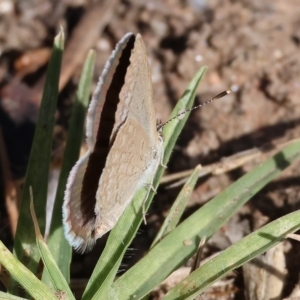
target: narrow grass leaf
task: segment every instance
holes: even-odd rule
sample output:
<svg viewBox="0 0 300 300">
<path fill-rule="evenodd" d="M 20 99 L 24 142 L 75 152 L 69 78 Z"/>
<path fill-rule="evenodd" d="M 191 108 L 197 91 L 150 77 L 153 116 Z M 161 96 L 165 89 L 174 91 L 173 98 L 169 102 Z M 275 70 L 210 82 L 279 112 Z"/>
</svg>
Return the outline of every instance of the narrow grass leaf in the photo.
<svg viewBox="0 0 300 300">
<path fill-rule="evenodd" d="M 13 278 L 16 285 L 21 285 L 26 291 L 33 299 L 53 300 L 57 300 L 55 293 L 47 286 L 43 283 L 29 270 L 17 259 L 13 255 L 4 245 L 0 240 L 0 262 Z"/>
<path fill-rule="evenodd" d="M 167 293 L 163 300 L 177 300 L 194 299 L 206 288 L 229 272 L 249 261 L 273 247 L 284 239 L 288 233 L 294 232 L 300 228 L 300 210 L 297 211 L 284 216 L 276 220 L 247 236 L 237 243 L 224 251 L 216 257 L 212 259 L 189 275 L 189 276 Z"/>
<path fill-rule="evenodd" d="M 153 242 L 150 248 L 154 247 L 161 239 L 176 227 L 186 207 L 187 203 L 190 198 L 200 173 L 201 167 L 199 164 L 194 170 L 181 190 L 181 191 L 172 206 L 165 220 Z M 143 298 L 145 300 L 149 298 L 149 294 Z"/>
<path fill-rule="evenodd" d="M 2 292 L 0 292 L 0 299 L 3 300 L 27 300 L 29 299 L 23 298 L 9 294 Z"/>
<path fill-rule="evenodd" d="M 34 208 L 32 190 L 30 186 L 31 199 L 30 206 L 30 210 L 35 230 L 37 246 L 39 250 L 40 255 L 44 264 L 44 268 L 47 272 L 51 280 L 54 289 L 58 292 L 64 293 L 64 296 L 68 296 L 68 299 L 75 299 L 71 290 L 63 275 L 60 271 L 44 240 L 39 228 Z"/>
<path fill-rule="evenodd" d="M 151 248 L 160 240 L 167 234 L 174 229 L 177 225 L 184 211 L 192 193 L 198 179 L 201 170 L 201 166 L 197 166 L 185 184 L 180 193 L 176 199 L 170 210 L 170 211 L 152 244 Z"/>
<path fill-rule="evenodd" d="M 99 260 L 89 281 L 83 296 L 84 300 L 97 299 L 107 299 L 107 295 L 113 282 L 125 252 L 132 241 L 142 221 L 142 206 L 144 202 L 147 210 L 154 195 L 153 191 L 150 191 L 148 199 L 144 201 L 148 191 L 146 188 L 142 188 L 135 195 L 131 203 L 126 209 L 124 213 L 110 234 L 105 248 Z M 188 117 L 188 113 L 180 120 L 175 120 L 167 125 L 164 130 L 164 157 L 163 161 L 165 165 L 169 159 L 171 152 L 180 133 Z M 192 107 L 198 85 L 207 69 L 202 67 L 191 82 L 188 88 L 176 106 L 171 116 L 172 117 L 177 115 L 179 110 L 183 108 L 187 109 Z M 164 167 L 160 167 L 155 175 L 152 186 L 156 189 L 160 179 L 164 171 Z M 109 299 L 119 299 L 117 298 L 108 298 Z"/>
<path fill-rule="evenodd" d="M 171 232 L 160 242 L 150 250 L 150 252 L 128 271 L 114 282 L 108 296 L 108 299 L 117 299 L 121 300 L 130 298 L 139 299 L 143 297 L 159 284 L 171 273 L 179 267 L 197 251 L 199 243 L 202 237 L 210 238 L 219 228 L 227 222 L 229 218 L 235 214 L 237 210 L 268 183 L 283 171 L 287 167 L 300 158 L 300 142 L 295 142 L 286 147 L 273 157 L 242 177 L 189 217 Z"/>
<path fill-rule="evenodd" d="M 47 243 L 50 251 L 59 268 L 69 284 L 70 280 L 70 266 L 72 254 L 72 249 L 64 237 L 64 229 L 62 223 L 62 205 L 68 177 L 70 171 L 78 159 L 82 140 L 85 117 L 89 98 L 95 61 L 95 53 L 92 49 L 88 54 L 84 65 L 78 88 L 71 118 L 63 161 L 57 189 L 49 235 Z M 50 284 L 50 279 L 46 270 L 44 270 L 42 278 L 43 282 Z"/>
<path fill-rule="evenodd" d="M 64 36 L 62 32 L 56 36 L 51 57 L 47 71 L 47 77 L 41 104 L 40 108 L 40 112 L 35 132 L 34 139 L 30 155 L 28 168 L 24 185 L 19 217 L 15 239 L 14 249 L 14 253 L 18 259 L 22 262 L 32 271 L 36 273 L 37 268 L 40 257 L 36 244 L 34 230 L 29 208 L 30 200 L 29 187 L 32 186 L 34 197 L 36 199 L 35 210 L 38 216 L 39 226 L 43 232 L 45 228 L 46 208 L 47 190 L 50 159 L 52 145 L 53 129 L 55 121 L 55 113 L 57 104 L 59 76 L 64 42 Z M 10 287 L 16 289 L 16 285 L 12 283 Z"/>
</svg>

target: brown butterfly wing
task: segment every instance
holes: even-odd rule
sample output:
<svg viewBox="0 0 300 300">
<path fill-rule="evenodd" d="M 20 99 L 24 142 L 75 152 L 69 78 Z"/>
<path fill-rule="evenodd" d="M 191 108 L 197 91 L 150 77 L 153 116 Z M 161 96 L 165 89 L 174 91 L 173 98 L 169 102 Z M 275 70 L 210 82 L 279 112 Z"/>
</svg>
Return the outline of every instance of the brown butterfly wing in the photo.
<svg viewBox="0 0 300 300">
<path fill-rule="evenodd" d="M 118 105 L 115 119 L 114 132 L 117 132 L 115 139 L 111 141 L 112 145 L 107 158 L 105 166 L 100 179 L 95 212 L 97 216 L 96 225 L 96 238 L 100 237 L 114 226 L 123 212 L 130 202 L 136 190 L 152 181 L 153 175 L 160 161 L 161 149 L 161 144 L 156 127 L 156 120 L 152 96 L 153 96 L 151 79 L 149 66 L 145 47 L 140 35 L 137 35 L 130 59 L 130 64 L 127 70 L 124 85 L 120 93 L 120 101 Z"/>
<path fill-rule="evenodd" d="M 115 121 L 115 114 L 119 100 L 119 94 L 124 82 L 126 71 L 129 64 L 129 59 L 135 38 L 133 34 L 129 33 L 120 40 L 105 66 L 94 94 L 88 111 L 86 131 L 88 148 L 88 153 L 76 163 L 69 176 L 63 204 L 63 220 L 65 231 L 65 235 L 71 245 L 83 252 L 86 248 L 91 248 L 95 240 L 94 235 L 96 192 L 98 188 L 99 181 L 110 147 L 109 143 L 110 137 L 114 135 L 113 128 Z"/>
</svg>

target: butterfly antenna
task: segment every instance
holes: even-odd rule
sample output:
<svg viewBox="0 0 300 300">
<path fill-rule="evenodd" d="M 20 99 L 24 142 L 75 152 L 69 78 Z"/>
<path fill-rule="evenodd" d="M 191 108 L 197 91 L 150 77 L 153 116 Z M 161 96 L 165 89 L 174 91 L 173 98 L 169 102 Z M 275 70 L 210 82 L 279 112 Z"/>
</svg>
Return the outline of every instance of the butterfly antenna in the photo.
<svg viewBox="0 0 300 300">
<path fill-rule="evenodd" d="M 212 102 L 217 100 L 231 93 L 231 91 L 229 90 L 227 90 L 220 93 L 211 99 L 207 101 L 189 109 L 185 110 L 182 112 L 181 112 L 174 117 L 170 119 L 166 122 L 163 124 L 158 126 L 157 129 L 158 131 L 163 129 L 163 127 L 167 125 L 167 124 L 175 119 L 176 119 L 181 116 L 182 116 L 187 113 L 191 111 L 199 108 L 211 103 Z"/>
</svg>

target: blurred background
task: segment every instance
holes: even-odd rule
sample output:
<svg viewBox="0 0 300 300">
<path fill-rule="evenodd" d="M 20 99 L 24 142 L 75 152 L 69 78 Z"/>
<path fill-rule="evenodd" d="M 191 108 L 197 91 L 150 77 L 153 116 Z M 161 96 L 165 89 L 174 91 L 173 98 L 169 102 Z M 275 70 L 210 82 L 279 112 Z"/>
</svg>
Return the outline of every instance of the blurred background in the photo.
<svg viewBox="0 0 300 300">
<path fill-rule="evenodd" d="M 196 104 L 206 101 L 224 90 L 231 89 L 234 93 L 192 113 L 177 143 L 165 174 L 172 174 L 193 168 L 198 164 L 209 165 L 225 158 L 256 147 L 276 146 L 299 136 L 300 122 L 299 94 L 300 90 L 300 1 L 214 0 L 129 0 L 125 1 L 117 0 L 90 1 L 86 0 L 0 0 L 0 123 L 1 130 L 0 147 L 2 172 L 1 179 L 0 238 L 12 250 L 14 232 L 17 220 L 20 194 L 28 160 L 44 82 L 45 71 L 50 57 L 53 39 L 60 27 L 64 28 L 66 39 L 55 128 L 49 190 L 49 199 L 53 199 L 66 139 L 69 119 L 82 66 L 88 50 L 94 48 L 97 54 L 93 89 L 109 55 L 120 38 L 127 32 L 141 33 L 147 49 L 152 75 L 155 110 L 159 121 L 166 122 L 174 106 L 197 71 L 205 64 L 208 70 L 198 90 Z M 257 195 L 216 235 L 209 241 L 204 251 L 204 258 L 217 253 L 266 223 L 300 207 L 299 165 L 287 171 Z M 123 263 L 122 273 L 138 260 L 149 247 L 180 188 L 180 183 L 175 188 L 166 182 L 160 187 L 147 216 L 148 226 L 143 225 Z M 188 206 L 186 217 L 245 173 L 262 161 L 261 156 L 229 172 L 216 176 L 206 176 L 200 179 Z M 299 280 L 299 242 L 286 241 L 282 249 L 285 263 L 281 278 L 285 283 L 282 289 L 282 299 L 290 296 Z M 247 288 L 246 272 L 240 269 L 203 295 L 203 299 L 244 299 Z M 75 254 L 72 266 L 72 277 L 84 285 L 85 279 L 89 277 L 105 243 L 105 238 L 101 238 L 93 252 L 83 256 Z M 159 287 L 151 299 L 159 299 L 164 292 L 164 287 Z"/>
</svg>

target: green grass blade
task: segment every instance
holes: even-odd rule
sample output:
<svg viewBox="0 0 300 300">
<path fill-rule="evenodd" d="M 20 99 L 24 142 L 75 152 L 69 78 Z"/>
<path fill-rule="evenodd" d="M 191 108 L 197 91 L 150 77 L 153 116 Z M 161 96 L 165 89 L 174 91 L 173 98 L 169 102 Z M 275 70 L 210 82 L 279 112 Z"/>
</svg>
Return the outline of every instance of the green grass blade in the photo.
<svg viewBox="0 0 300 300">
<path fill-rule="evenodd" d="M 140 299 L 148 293 L 159 284 L 171 273 L 179 267 L 196 252 L 200 241 L 202 237 L 210 238 L 238 209 L 269 182 L 283 171 L 287 167 L 300 158 L 300 142 L 294 142 L 264 163 L 245 175 L 197 211 L 171 232 L 160 242 L 139 262 L 113 283 L 108 299 L 128 299 L 134 295 L 136 299 Z"/>
<path fill-rule="evenodd" d="M 51 281 L 52 285 L 56 291 L 65 294 L 63 295 L 68 297 L 65 299 L 72 299 L 76 300 L 70 288 L 68 283 L 57 265 L 47 245 L 43 239 L 41 238 L 37 238 L 37 243 L 38 247 L 42 260 L 44 264 L 44 269 L 47 273 Z"/>
<path fill-rule="evenodd" d="M 35 274 L 40 257 L 35 240 L 35 235 L 32 221 L 29 209 L 30 197 L 28 188 L 32 185 L 35 202 L 35 209 L 38 216 L 38 223 L 43 232 L 45 228 L 46 204 L 48 179 L 53 132 L 55 120 L 54 116 L 57 104 L 59 75 L 64 42 L 64 37 L 62 32 L 55 37 L 52 54 L 47 71 L 47 77 L 41 104 L 39 116 L 35 132 L 34 139 L 30 155 L 29 162 L 23 192 L 19 218 L 15 237 L 14 252 L 17 258 L 27 266 Z M 15 283 L 10 286 L 16 288 Z"/>
<path fill-rule="evenodd" d="M 69 173 L 79 157 L 80 148 L 82 141 L 82 136 L 85 118 L 90 92 L 95 61 L 95 52 L 91 50 L 88 54 L 83 69 L 73 109 L 64 156 L 58 185 L 56 195 L 48 241 L 47 241 L 49 249 L 62 273 L 68 282 L 70 281 L 70 266 L 72 253 L 72 249 L 69 245 L 64 236 L 64 231 L 62 223 L 62 205 L 67 181 Z M 44 270 L 42 278 L 43 282 L 50 284 L 50 279 L 47 272 Z"/>
<path fill-rule="evenodd" d="M 64 297 L 68 296 L 68 299 L 75 299 L 65 278 L 61 272 L 49 250 L 47 245 L 44 240 L 39 228 L 36 215 L 34 209 L 33 198 L 31 198 L 30 207 L 31 214 L 34 225 L 37 245 L 41 257 L 44 264 L 44 268 L 49 276 L 51 280 L 53 286 L 56 291 L 64 294 Z M 30 192 L 32 195 L 32 190 L 30 186 Z"/>
<path fill-rule="evenodd" d="M 272 222 L 258 230 L 250 234 L 234 245 L 225 250 L 220 254 L 193 272 L 179 284 L 171 290 L 168 293 L 163 299 L 166 300 L 194 299 L 206 288 L 229 272 L 235 269 L 271 248 L 283 240 L 288 233 L 294 232 L 300 228 L 300 210 L 297 211 L 284 216 Z"/>
<path fill-rule="evenodd" d="M 177 225 L 184 211 L 192 193 L 198 179 L 201 170 L 201 166 L 197 166 L 185 184 L 177 198 L 172 206 L 170 211 L 163 224 L 152 244 L 151 248 L 160 240 L 167 234 L 174 229 Z"/>
<path fill-rule="evenodd" d="M 178 196 L 172 206 L 164 222 L 154 240 L 150 248 L 153 248 L 161 239 L 175 228 L 179 222 L 189 200 L 198 179 L 200 172 L 201 168 L 202 167 L 198 165 L 194 170 L 181 190 Z M 149 294 L 142 299 L 144 300 L 149 299 Z"/>
<path fill-rule="evenodd" d="M 89 300 L 92 299 L 106 299 L 112 283 L 115 278 L 117 272 L 125 252 L 133 239 L 142 221 L 142 204 L 147 194 L 146 187 L 138 191 L 130 205 L 129 205 L 120 219 L 110 234 L 105 248 L 99 260 L 89 281 L 83 296 L 83 299 Z M 171 152 L 189 114 L 188 113 L 180 120 L 174 120 L 165 127 L 164 132 L 164 164 L 166 164 L 169 159 Z M 196 75 L 190 84 L 188 88 L 176 106 L 171 116 L 171 117 L 177 115 L 178 111 L 183 108 L 188 108 L 192 107 L 198 85 L 202 78 L 207 68 L 202 68 Z M 157 172 L 153 181 L 154 188 L 157 188 L 160 179 L 164 171 L 164 170 L 161 166 Z M 146 210 L 150 206 L 154 193 L 151 191 L 149 196 L 145 204 Z M 111 299 L 119 299 L 117 298 L 108 298 Z"/>
<path fill-rule="evenodd" d="M 16 285 L 21 285 L 33 299 L 53 300 L 57 300 L 57 298 L 52 290 L 38 279 L 33 273 L 24 266 L 21 262 L 16 259 L 13 255 L 4 245 L 0 240 L 0 262 L 13 278 Z"/>
<path fill-rule="evenodd" d="M 3 300 L 27 300 L 29 299 L 23 298 L 9 294 L 2 292 L 0 292 L 0 299 Z"/>
</svg>

